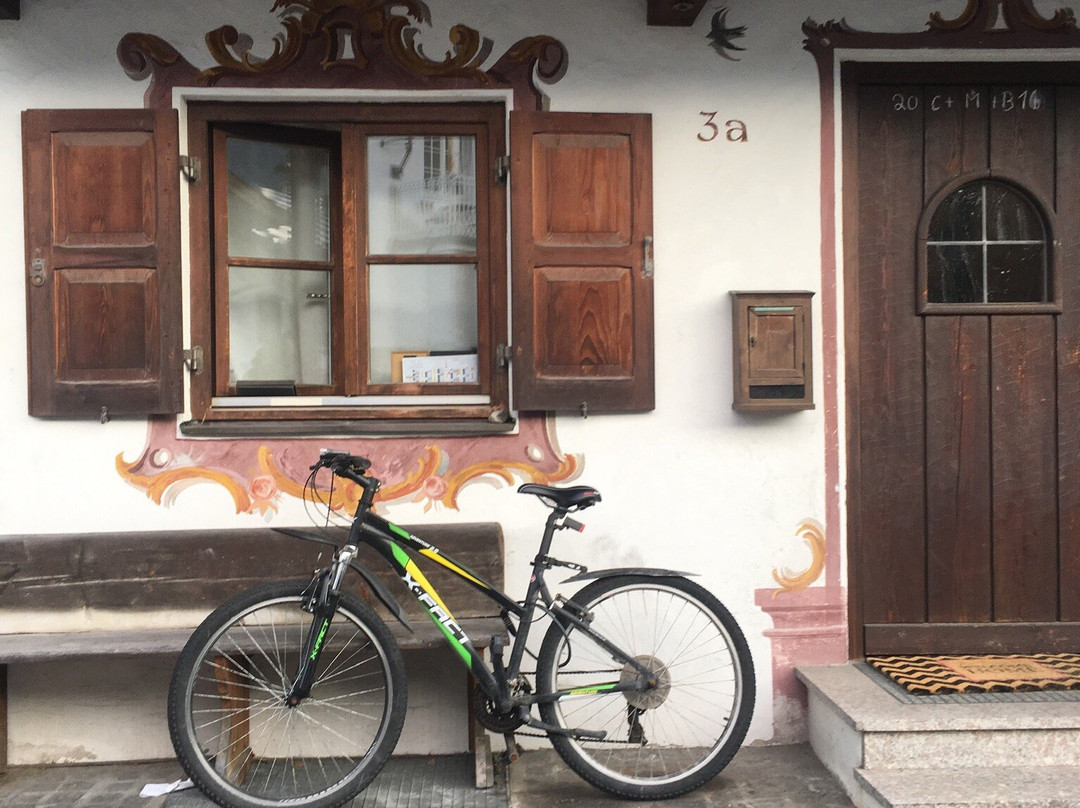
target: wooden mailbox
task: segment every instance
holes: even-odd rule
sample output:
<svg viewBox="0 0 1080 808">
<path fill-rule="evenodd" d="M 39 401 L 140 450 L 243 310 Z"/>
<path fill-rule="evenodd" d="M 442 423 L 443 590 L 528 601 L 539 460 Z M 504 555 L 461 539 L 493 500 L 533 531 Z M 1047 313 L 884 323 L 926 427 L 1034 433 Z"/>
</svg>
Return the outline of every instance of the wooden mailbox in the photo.
<svg viewBox="0 0 1080 808">
<path fill-rule="evenodd" d="M 742 411 L 785 411 L 814 409 L 813 392 L 811 321 L 811 292 L 733 292 L 734 394 L 733 408 Z"/>
</svg>

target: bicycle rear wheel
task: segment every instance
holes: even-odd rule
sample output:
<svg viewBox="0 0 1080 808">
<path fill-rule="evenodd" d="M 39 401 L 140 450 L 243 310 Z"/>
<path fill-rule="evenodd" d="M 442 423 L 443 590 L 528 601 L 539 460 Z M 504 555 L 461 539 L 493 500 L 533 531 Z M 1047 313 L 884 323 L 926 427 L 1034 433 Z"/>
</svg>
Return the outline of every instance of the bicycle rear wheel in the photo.
<svg viewBox="0 0 1080 808">
<path fill-rule="evenodd" d="M 170 689 L 167 715 L 174 748 L 189 777 L 215 802 L 231 808 L 334 808 L 353 798 L 375 777 L 397 743 L 406 710 L 406 678 L 401 655 L 388 629 L 371 609 L 345 592 L 325 638 L 316 677 L 309 697 L 293 708 L 286 703 L 313 618 L 301 608 L 305 582 L 279 582 L 253 588 L 224 603 L 195 631 L 177 662 Z"/>
<path fill-rule="evenodd" d="M 605 733 L 602 741 L 549 732 L 549 738 L 564 761 L 586 781 L 612 794 L 629 799 L 665 799 L 696 789 L 718 774 L 737 751 L 748 729 L 754 704 L 755 680 L 749 649 L 740 629 L 724 606 L 704 588 L 683 578 L 628 575 L 594 581 L 571 599 L 587 613 L 590 627 L 653 672 L 646 678 L 633 665 L 619 663 L 583 631 L 554 622 L 546 633 L 539 655 L 537 679 L 539 693 L 566 692 L 558 701 L 539 704 L 542 720 L 568 730 L 578 729 Z M 655 686 L 647 690 L 605 693 L 604 685 L 653 678 Z"/>
</svg>

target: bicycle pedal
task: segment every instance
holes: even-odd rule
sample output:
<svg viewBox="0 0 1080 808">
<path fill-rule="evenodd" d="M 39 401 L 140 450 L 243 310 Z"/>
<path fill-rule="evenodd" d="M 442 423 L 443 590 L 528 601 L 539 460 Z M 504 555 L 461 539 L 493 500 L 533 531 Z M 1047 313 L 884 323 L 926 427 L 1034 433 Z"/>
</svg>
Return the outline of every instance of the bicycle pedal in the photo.
<svg viewBox="0 0 1080 808">
<path fill-rule="evenodd" d="M 504 738 L 506 745 L 505 757 L 508 763 L 514 763 L 519 759 L 523 749 L 516 741 L 514 732 L 504 733 Z"/>
</svg>

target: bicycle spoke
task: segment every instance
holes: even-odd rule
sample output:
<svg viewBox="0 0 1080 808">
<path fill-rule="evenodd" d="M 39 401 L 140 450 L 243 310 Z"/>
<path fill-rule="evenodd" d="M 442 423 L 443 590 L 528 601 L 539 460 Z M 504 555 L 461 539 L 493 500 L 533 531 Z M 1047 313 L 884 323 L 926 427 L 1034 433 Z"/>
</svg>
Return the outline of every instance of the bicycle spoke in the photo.
<svg viewBox="0 0 1080 808">
<path fill-rule="evenodd" d="M 551 734 L 552 743 L 567 762 L 590 781 L 620 796 L 663 798 L 679 794 L 714 775 L 733 753 L 746 730 L 750 712 L 742 704 L 752 697 L 752 677 L 748 691 L 742 682 L 753 673 L 743 667 L 741 654 L 748 660 L 748 651 L 737 649 L 731 636 L 738 628 L 700 600 L 712 596 L 685 580 L 626 576 L 624 584 L 618 580 L 596 581 L 573 598 L 592 615 L 590 629 L 631 659 L 651 670 L 654 684 L 645 689 L 594 693 L 540 704 L 541 717 L 564 728 L 607 733 L 603 740 Z M 628 663 L 611 670 L 611 653 L 583 631 L 563 633 L 552 629 L 544 639 L 537 675 L 539 693 L 570 691 L 617 680 L 624 683 L 644 680 L 640 671 Z M 735 717 L 742 718 L 736 730 Z"/>
<path fill-rule="evenodd" d="M 387 630 L 367 609 L 345 597 L 334 617 L 311 695 L 292 707 L 286 701 L 291 679 L 300 665 L 310 615 L 301 609 L 302 585 L 276 584 L 253 590 L 248 606 L 240 607 L 234 616 L 226 616 L 194 656 L 185 651 L 189 666 L 182 703 L 170 696 L 170 705 L 183 704 L 184 716 L 177 723 L 186 741 L 178 748 L 189 772 L 193 770 L 204 788 L 212 786 L 218 800 L 239 806 L 276 805 L 285 801 L 302 807 L 335 792 L 346 799 L 369 781 L 387 756 L 400 731 L 405 701 L 390 696 L 404 686 L 400 657 Z M 258 597 L 259 590 L 269 593 L 263 601 Z M 377 634 L 369 626 L 380 626 Z"/>
</svg>

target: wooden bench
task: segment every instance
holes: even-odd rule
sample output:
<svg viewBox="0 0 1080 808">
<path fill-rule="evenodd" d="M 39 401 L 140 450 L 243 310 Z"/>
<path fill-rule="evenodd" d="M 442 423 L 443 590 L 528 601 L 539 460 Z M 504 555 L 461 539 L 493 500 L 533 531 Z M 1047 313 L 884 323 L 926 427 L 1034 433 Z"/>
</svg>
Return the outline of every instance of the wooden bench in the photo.
<svg viewBox="0 0 1080 808">
<path fill-rule="evenodd" d="M 288 537 L 269 528 L 234 530 L 206 530 L 139 533 L 0 536 L 0 689 L 0 772 L 7 766 L 7 666 L 11 664 L 85 658 L 178 655 L 200 618 L 234 594 L 264 581 L 306 578 L 328 562 L 331 548 Z M 503 587 L 504 548 L 501 527 L 495 523 L 406 526 L 498 587 Z M 406 611 L 412 633 L 372 599 L 357 575 L 347 575 L 347 586 L 380 611 L 403 651 L 440 647 L 446 639 L 381 558 L 365 546 L 358 561 L 375 573 Z M 506 633 L 496 604 L 442 568 L 420 558 L 419 563 L 478 648 L 487 647 L 493 635 Z M 475 753 L 478 788 L 492 785 L 491 751 L 487 736 L 471 716 L 472 681 L 468 682 L 470 749 Z M 109 627 L 95 625 L 94 615 L 108 615 Z"/>
</svg>

